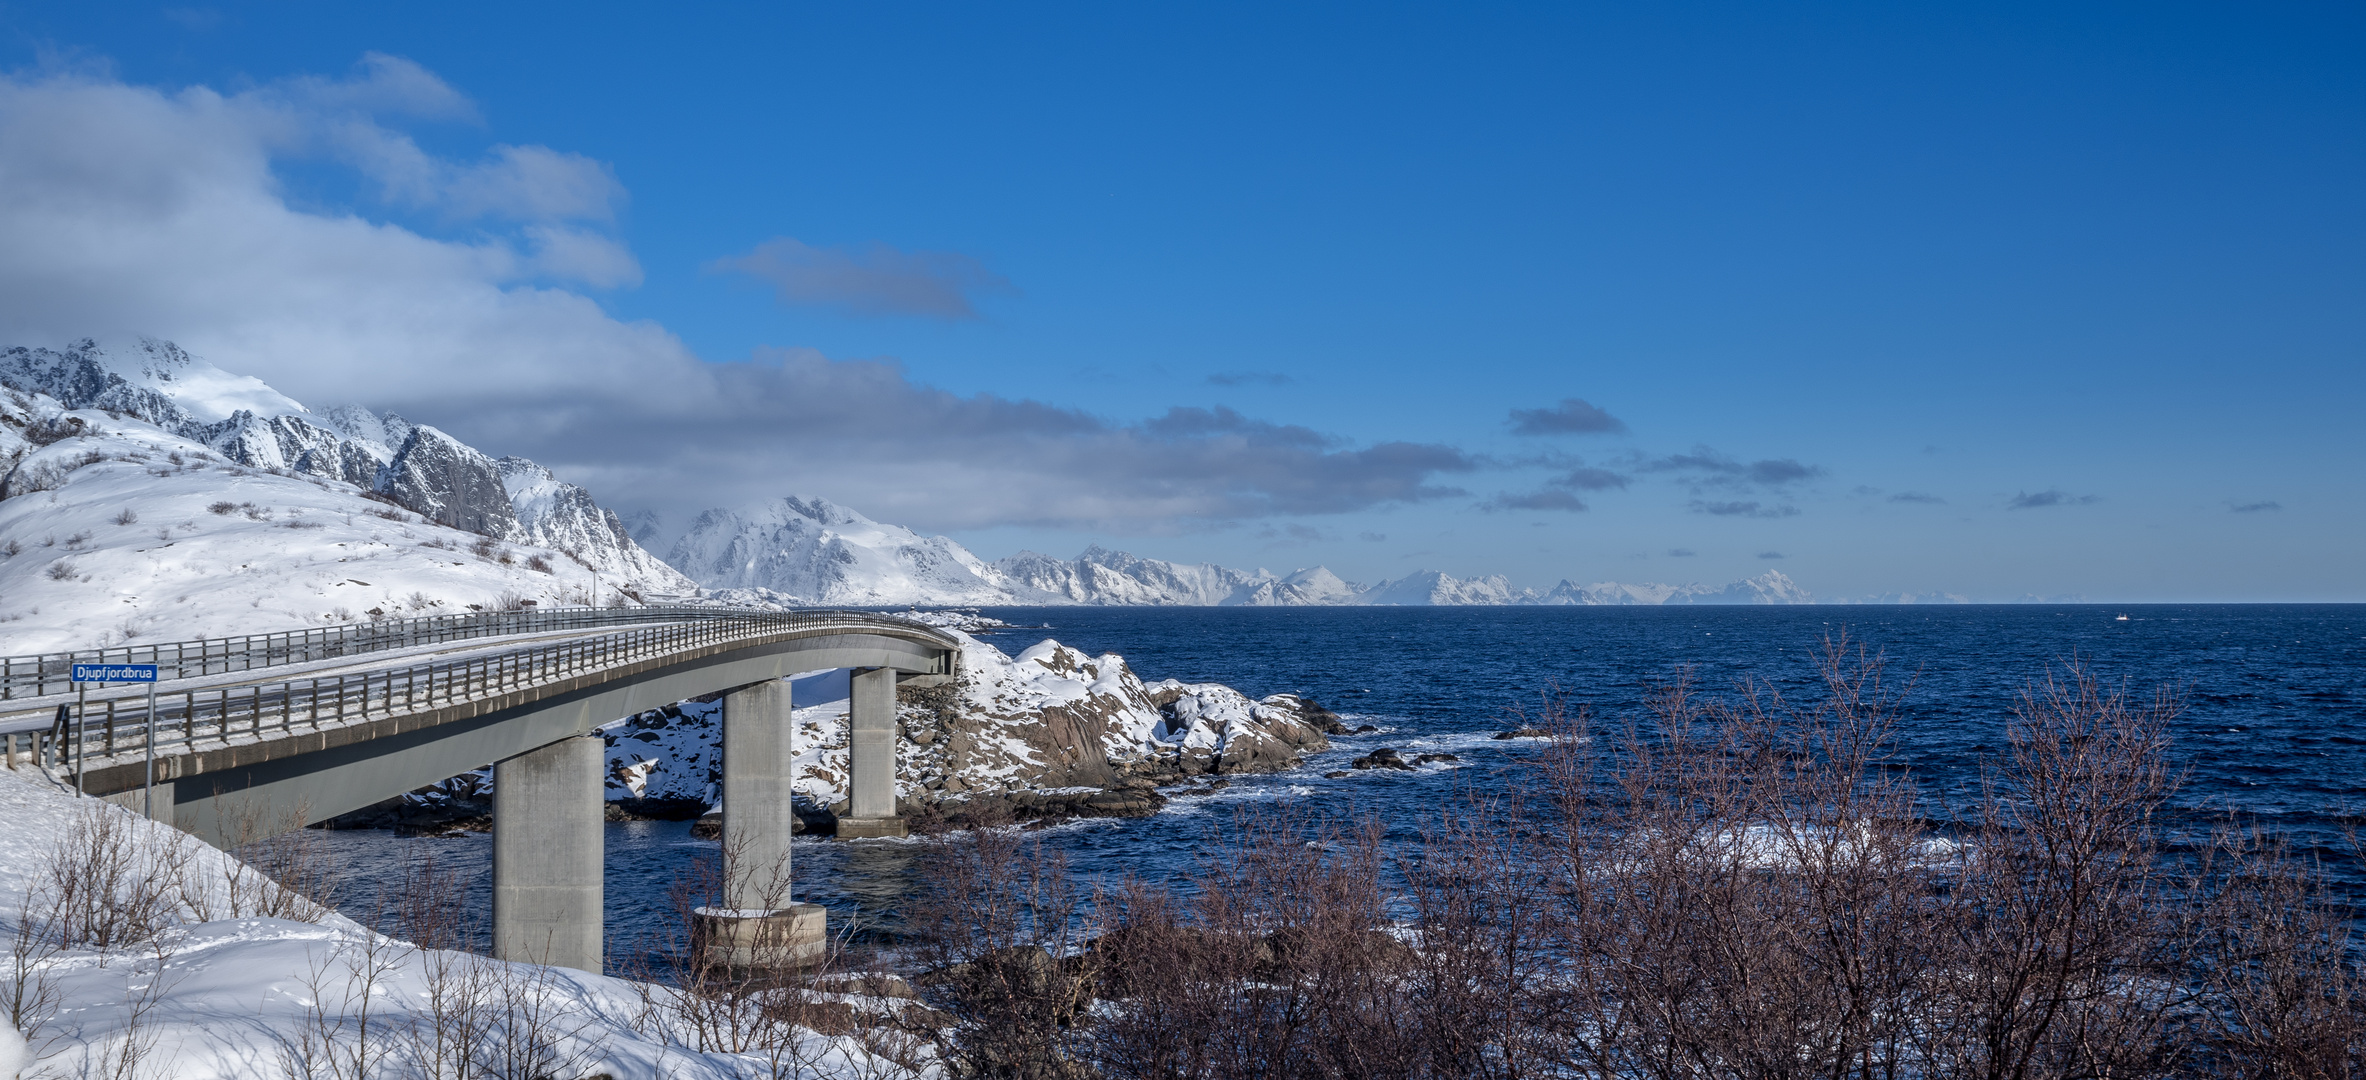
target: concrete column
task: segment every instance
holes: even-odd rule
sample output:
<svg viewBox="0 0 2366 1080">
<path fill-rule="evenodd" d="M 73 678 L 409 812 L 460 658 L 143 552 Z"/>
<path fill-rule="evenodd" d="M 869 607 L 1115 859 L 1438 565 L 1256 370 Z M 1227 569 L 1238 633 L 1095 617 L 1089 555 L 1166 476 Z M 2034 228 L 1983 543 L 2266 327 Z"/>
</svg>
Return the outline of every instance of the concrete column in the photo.
<svg viewBox="0 0 2366 1080">
<path fill-rule="evenodd" d="M 793 829 L 791 683 L 778 679 L 743 687 L 728 694 L 724 700 L 722 781 L 725 904 L 734 909 L 775 909 L 789 906 L 790 841 Z"/>
<path fill-rule="evenodd" d="M 898 814 L 895 787 L 895 756 L 897 725 L 895 697 L 895 670 L 888 668 L 855 669 L 850 682 L 849 720 L 850 734 L 850 793 L 848 813 L 838 820 L 837 835 L 843 838 L 907 835 L 906 824 Z"/>
<path fill-rule="evenodd" d="M 812 963 L 826 952 L 826 912 L 818 905 L 793 903 L 790 898 L 793 742 L 791 683 L 772 680 L 736 689 L 725 697 L 723 723 L 723 802 L 724 908 L 697 908 L 692 914 L 693 946 L 706 964 L 731 968 L 783 968 Z"/>
<path fill-rule="evenodd" d="M 604 818 L 602 800 L 605 743 L 599 736 L 571 737 L 495 764 L 493 871 L 493 947 L 496 958 L 561 966 L 599 973 L 603 966 L 603 924 Z"/>
</svg>

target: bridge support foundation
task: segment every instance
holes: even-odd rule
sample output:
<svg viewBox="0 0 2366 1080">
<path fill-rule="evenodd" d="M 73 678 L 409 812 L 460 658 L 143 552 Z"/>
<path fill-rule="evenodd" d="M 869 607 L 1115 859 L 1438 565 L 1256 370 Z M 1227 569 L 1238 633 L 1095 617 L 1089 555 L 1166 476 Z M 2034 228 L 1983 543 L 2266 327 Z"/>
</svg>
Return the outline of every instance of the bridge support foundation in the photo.
<svg viewBox="0 0 2366 1080">
<path fill-rule="evenodd" d="M 891 668 L 855 669 L 850 682 L 849 715 L 850 741 L 850 792 L 848 813 L 839 819 L 836 833 L 841 839 L 908 835 L 906 821 L 898 815 L 895 782 L 895 753 L 897 730 L 895 691 L 897 673 Z"/>
<path fill-rule="evenodd" d="M 604 851 L 602 791 L 605 741 L 596 735 L 564 739 L 495 764 L 493 871 L 493 949 L 497 958 L 601 972 L 603 964 Z"/>
<path fill-rule="evenodd" d="M 706 963 L 739 968 L 794 967 L 820 959 L 826 942 L 824 908 L 791 902 L 793 735 L 791 683 L 777 679 L 736 689 L 724 699 L 722 776 L 723 800 L 724 909 L 701 908 L 692 914 L 695 943 Z"/>
</svg>

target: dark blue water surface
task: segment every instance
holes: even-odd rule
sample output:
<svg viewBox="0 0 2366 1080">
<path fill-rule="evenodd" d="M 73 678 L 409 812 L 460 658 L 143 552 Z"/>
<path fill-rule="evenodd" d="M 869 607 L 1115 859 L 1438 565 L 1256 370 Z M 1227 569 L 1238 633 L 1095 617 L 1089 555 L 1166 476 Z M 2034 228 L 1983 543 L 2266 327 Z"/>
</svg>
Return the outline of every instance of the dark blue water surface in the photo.
<svg viewBox="0 0 2366 1080">
<path fill-rule="evenodd" d="M 2031 681 L 2071 660 L 2145 698 L 2165 685 L 2185 706 L 2173 729 L 2177 759 L 2191 771 L 2177 803 L 2191 821 L 2229 808 L 2253 815 L 2329 861 L 2351 889 L 2366 894 L 2366 880 L 2340 836 L 2366 805 L 2366 605 L 2162 605 L 2125 607 L 2069 606 L 1570 608 L 990 609 L 985 613 L 1021 625 L 986 636 L 1010 654 L 1049 636 L 1092 653 L 1119 652 L 1142 677 L 1224 682 L 1252 695 L 1304 692 L 1378 733 L 1344 737 L 1291 773 L 1237 778 L 1226 791 L 1184 797 L 1153 818 L 1078 822 L 1043 831 L 1082 873 L 1184 876 L 1240 814 L 1273 814 L 1288 805 L 1319 813 L 1378 817 L 1398 840 L 1414 839 L 1424 817 L 1461 787 L 1512 784 L 1535 741 L 1494 741 L 1515 707 L 1534 708 L 1552 687 L 1605 721 L 1636 714 L 1647 691 L 1689 667 L 1698 686 L 1715 692 L 1750 677 L 1801 698 L 1816 692 L 1814 655 L 1825 636 L 1843 631 L 1888 656 L 1893 678 L 1910 681 L 1898 755 L 1929 793 L 1963 789 L 2000 745 L 2016 699 Z M 900 900 L 911 892 L 925 841 L 811 841 L 795 845 L 798 898 L 831 906 L 833 926 L 892 926 Z M 666 916 L 666 887 L 714 845 L 690 840 L 686 823 L 634 823 L 609 826 L 607 906 L 613 953 L 624 958 Z M 488 902 L 489 839 L 400 839 L 384 832 L 345 832 L 333 836 L 358 884 L 385 878 L 389 861 L 433 844 L 442 863 L 466 869 L 478 911 Z M 1413 772 L 1361 772 L 1333 781 L 1321 775 L 1379 746 L 1458 754 L 1458 765 Z"/>
</svg>

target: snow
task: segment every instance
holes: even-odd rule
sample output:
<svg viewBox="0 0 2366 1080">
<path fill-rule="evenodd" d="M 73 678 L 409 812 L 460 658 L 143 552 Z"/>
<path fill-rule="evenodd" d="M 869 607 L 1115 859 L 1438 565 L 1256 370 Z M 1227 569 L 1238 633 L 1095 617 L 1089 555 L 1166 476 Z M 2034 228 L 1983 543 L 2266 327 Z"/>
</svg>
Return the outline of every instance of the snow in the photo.
<svg viewBox="0 0 2366 1080">
<path fill-rule="evenodd" d="M 130 642 L 248 634 L 386 617 L 447 613 L 499 606 L 505 596 L 550 605 L 588 602 L 593 572 L 554 549 L 506 544 L 426 523 L 345 483 L 231 465 L 207 448 L 137 420 L 116 420 L 97 410 L 68 411 L 36 398 L 30 411 L 82 421 L 84 435 L 29 449 L 9 477 L 8 498 L 0 502 L 0 653 L 15 655 L 114 646 Z M 636 579 L 617 573 L 607 584 L 631 586 Z"/>
<path fill-rule="evenodd" d="M 34 1010 L 23 1035 L 0 1023 L 0 1076 L 94 1075 L 170 1076 L 184 1080 L 299 1074 L 295 1061 L 308 1051 L 352 1053 L 358 1012 L 366 1005 L 388 1075 L 409 1074 L 405 1038 L 434 1032 L 430 992 L 450 994 L 474 977 L 479 1005 L 494 1025 L 493 1044 L 527 1029 L 519 1018 L 536 1012 L 550 1056 L 623 1080 L 660 1077 L 733 1078 L 771 1075 L 760 1055 L 696 1050 L 696 1035 L 664 1007 L 675 992 L 594 974 L 425 949 L 387 937 L 314 907 L 311 921 L 227 912 L 227 881 L 256 875 L 223 853 L 101 800 L 77 798 L 31 773 L 0 770 L 0 926 L 23 965 L 0 958 L 0 978 L 51 992 L 53 1006 Z M 171 893 L 160 930 L 113 946 L 51 945 L 42 888 L 57 853 L 88 849 L 67 839 L 100 825 L 125 841 L 115 864 L 132 872 L 126 880 L 188 887 Z M 816 1075 L 912 1076 L 917 1074 L 863 1054 L 852 1042 L 793 1028 L 790 1044 Z"/>
<path fill-rule="evenodd" d="M 1117 654 L 1089 655 L 1048 638 L 1012 657 L 963 633 L 962 679 L 954 688 L 955 731 L 933 732 L 926 744 L 913 738 L 938 723 L 932 712 L 906 704 L 897 742 L 898 795 L 971 792 L 1099 790 L 1068 784 L 1076 765 L 1054 760 L 1065 749 L 1047 721 L 1054 715 L 1077 721 L 1079 729 L 1098 740 L 1099 762 L 1123 762 L 1191 750 L 1220 755 L 1298 727 L 1295 698 L 1280 694 L 1258 702 L 1223 684 L 1168 681 L 1145 684 Z M 722 702 L 686 702 L 608 726 L 608 798 L 686 799 L 715 804 L 719 777 Z M 848 795 L 847 683 L 845 671 L 807 673 L 792 680 L 795 792 L 818 808 L 842 803 Z M 482 773 L 462 795 L 481 798 L 491 779 Z"/>
</svg>

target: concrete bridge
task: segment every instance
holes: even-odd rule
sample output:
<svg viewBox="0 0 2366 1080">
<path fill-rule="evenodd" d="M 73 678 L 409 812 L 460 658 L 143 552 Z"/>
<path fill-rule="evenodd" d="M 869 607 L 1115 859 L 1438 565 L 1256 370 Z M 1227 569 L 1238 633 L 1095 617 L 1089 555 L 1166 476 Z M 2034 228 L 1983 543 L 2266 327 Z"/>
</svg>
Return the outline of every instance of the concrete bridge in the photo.
<svg viewBox="0 0 2366 1080">
<path fill-rule="evenodd" d="M 597 727 L 686 698 L 724 691 L 724 907 L 700 912 L 696 934 L 714 959 L 747 966 L 793 962 L 818 952 L 824 939 L 821 908 L 790 902 L 791 674 L 825 668 L 850 668 L 850 811 L 838 823 L 841 837 L 903 835 L 894 788 L 896 683 L 948 681 L 958 673 L 958 638 L 913 620 L 862 612 L 769 613 L 682 607 L 487 613 L 0 660 L 0 756 L 10 768 L 42 768 L 61 783 L 116 801 L 227 849 L 343 813 L 491 764 L 495 769 L 493 941 L 498 957 L 601 970 L 605 752 Z M 76 688 L 67 678 L 73 663 L 158 664 L 153 707 L 146 687 Z"/>
</svg>

